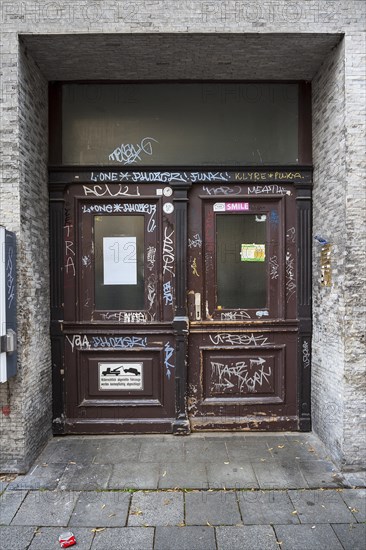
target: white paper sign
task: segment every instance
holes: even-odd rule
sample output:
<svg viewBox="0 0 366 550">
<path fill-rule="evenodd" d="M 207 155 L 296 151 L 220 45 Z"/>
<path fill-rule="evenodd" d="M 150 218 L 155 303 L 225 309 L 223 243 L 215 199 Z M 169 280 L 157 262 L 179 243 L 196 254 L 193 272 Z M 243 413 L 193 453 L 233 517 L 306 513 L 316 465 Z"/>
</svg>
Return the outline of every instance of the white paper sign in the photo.
<svg viewBox="0 0 366 550">
<path fill-rule="evenodd" d="M 118 363 L 98 363 L 99 373 L 99 390 L 143 390 L 143 363 Z"/>
<path fill-rule="evenodd" d="M 104 285 L 137 285 L 137 265 L 136 242 L 136 237 L 103 237 L 103 261 Z"/>
</svg>

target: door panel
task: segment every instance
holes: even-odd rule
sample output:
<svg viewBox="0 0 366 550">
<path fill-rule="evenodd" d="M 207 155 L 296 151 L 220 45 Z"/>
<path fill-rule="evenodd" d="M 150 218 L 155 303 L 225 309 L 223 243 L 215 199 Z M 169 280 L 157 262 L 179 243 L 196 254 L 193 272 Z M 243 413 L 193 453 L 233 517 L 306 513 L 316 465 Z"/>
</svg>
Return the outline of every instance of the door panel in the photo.
<svg viewBox="0 0 366 550">
<path fill-rule="evenodd" d="M 176 356 L 174 331 L 172 327 L 175 271 L 174 265 L 175 247 L 172 212 L 164 213 L 163 206 L 170 200 L 154 184 L 131 186 L 131 195 L 115 198 L 85 196 L 85 186 L 75 185 L 66 191 L 66 206 L 68 225 L 65 241 L 64 275 L 65 295 L 65 320 L 63 324 L 65 339 L 64 357 L 65 373 L 66 431 L 70 433 L 105 433 L 131 431 L 170 432 L 175 415 L 175 370 Z"/>
<path fill-rule="evenodd" d="M 238 186 L 228 186 L 222 195 L 207 193 L 207 186 L 197 186 L 191 190 L 188 232 L 190 259 L 188 286 L 190 329 L 188 379 L 189 383 L 189 412 L 192 429 L 226 429 L 230 426 L 239 429 L 286 429 L 296 429 L 297 423 L 297 345 L 295 235 L 294 227 L 295 203 L 291 194 L 251 196 L 241 187 L 242 194 L 237 193 Z"/>
</svg>

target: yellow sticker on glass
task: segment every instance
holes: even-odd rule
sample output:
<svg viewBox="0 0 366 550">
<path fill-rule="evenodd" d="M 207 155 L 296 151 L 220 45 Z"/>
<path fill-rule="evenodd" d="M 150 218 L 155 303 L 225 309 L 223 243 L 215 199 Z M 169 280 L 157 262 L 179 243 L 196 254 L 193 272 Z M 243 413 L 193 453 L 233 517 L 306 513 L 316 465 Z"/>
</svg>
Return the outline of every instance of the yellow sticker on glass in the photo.
<svg viewBox="0 0 366 550">
<path fill-rule="evenodd" d="M 256 244 L 241 244 L 241 261 L 248 262 L 265 262 L 265 244 Z"/>
</svg>

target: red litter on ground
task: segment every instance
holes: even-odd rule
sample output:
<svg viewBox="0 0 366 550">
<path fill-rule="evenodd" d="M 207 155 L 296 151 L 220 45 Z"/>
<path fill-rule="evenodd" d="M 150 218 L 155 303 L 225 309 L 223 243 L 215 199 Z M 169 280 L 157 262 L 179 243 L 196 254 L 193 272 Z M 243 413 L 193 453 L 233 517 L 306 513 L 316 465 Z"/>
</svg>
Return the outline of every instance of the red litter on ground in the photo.
<svg viewBox="0 0 366 550">
<path fill-rule="evenodd" d="M 74 535 L 71 531 L 63 533 L 59 536 L 59 540 L 61 548 L 65 548 L 70 547 L 76 544 L 76 540 Z"/>
</svg>

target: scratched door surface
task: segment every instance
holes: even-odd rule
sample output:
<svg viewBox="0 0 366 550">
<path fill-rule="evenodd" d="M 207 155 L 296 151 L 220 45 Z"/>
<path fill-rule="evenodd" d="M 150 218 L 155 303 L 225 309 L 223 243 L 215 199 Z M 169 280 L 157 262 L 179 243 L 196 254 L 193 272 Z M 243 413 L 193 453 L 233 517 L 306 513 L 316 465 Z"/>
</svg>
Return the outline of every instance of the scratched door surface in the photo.
<svg viewBox="0 0 366 550">
<path fill-rule="evenodd" d="M 202 185 L 193 186 L 189 198 L 188 231 L 189 266 L 188 287 L 190 328 L 188 379 L 189 385 L 188 409 L 192 429 L 241 429 L 294 430 L 299 428 L 298 377 L 298 359 L 296 193 L 292 186 L 258 185 L 254 194 L 252 185 L 230 183 L 224 186 Z"/>
<path fill-rule="evenodd" d="M 174 266 L 175 246 L 170 198 L 171 190 L 163 192 L 164 186 L 151 183 L 144 185 L 96 184 L 73 184 L 64 192 L 64 248 L 63 271 L 64 297 L 64 319 L 62 325 L 63 346 L 65 431 L 69 433 L 170 432 L 175 414 L 175 344 L 172 326 L 173 314 L 175 270 Z"/>
</svg>

